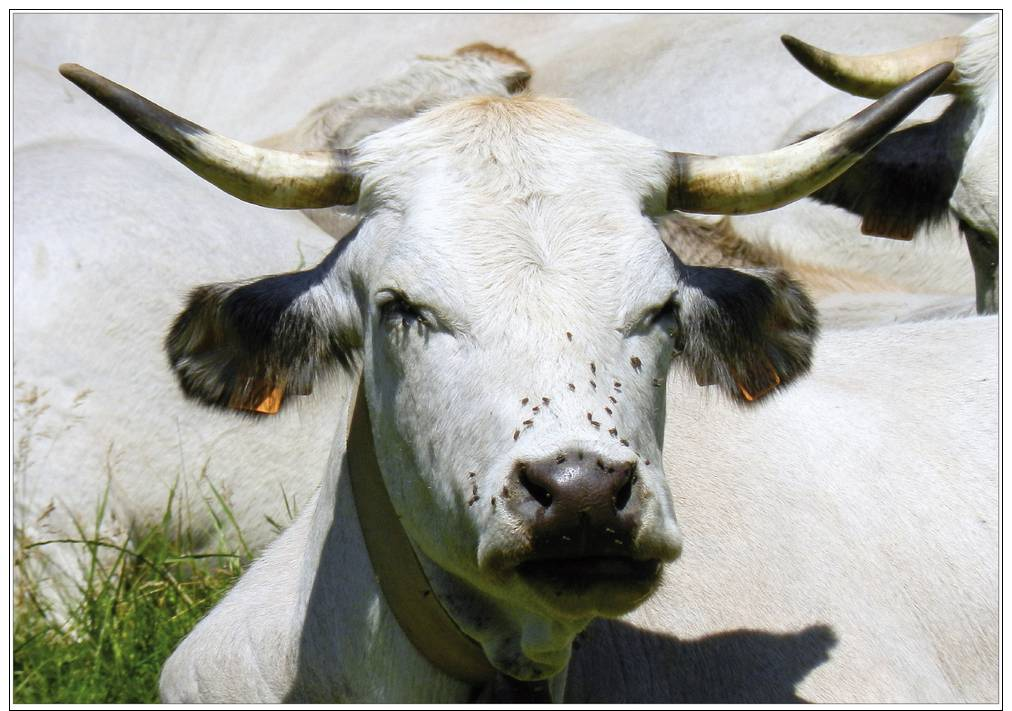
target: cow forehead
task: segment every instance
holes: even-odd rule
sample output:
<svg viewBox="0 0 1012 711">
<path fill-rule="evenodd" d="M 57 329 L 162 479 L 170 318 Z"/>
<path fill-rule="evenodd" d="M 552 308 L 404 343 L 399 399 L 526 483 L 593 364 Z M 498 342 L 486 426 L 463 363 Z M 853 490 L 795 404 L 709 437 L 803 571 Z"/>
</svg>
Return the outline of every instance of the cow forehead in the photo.
<svg viewBox="0 0 1012 711">
<path fill-rule="evenodd" d="M 418 195 L 419 182 L 441 176 L 446 185 L 455 188 L 454 197 L 475 200 L 523 200 L 537 194 L 564 195 L 587 202 L 605 195 L 611 200 L 625 200 L 641 206 L 665 191 L 671 159 L 666 152 L 645 139 L 588 117 L 563 100 L 523 95 L 511 97 L 480 97 L 451 102 L 368 138 L 356 146 L 357 167 L 365 176 L 363 199 L 367 202 L 404 204 Z"/>
<path fill-rule="evenodd" d="M 639 137 L 595 121 L 557 100 L 524 97 L 475 99 L 452 103 L 369 139 L 358 147 L 359 163 L 365 176 L 365 206 L 369 213 L 369 242 L 382 244 L 382 265 L 372 271 L 374 283 L 411 279 L 407 293 L 422 289 L 449 299 L 485 305 L 498 312 L 533 312 L 570 303 L 584 312 L 595 304 L 620 318 L 622 309 L 657 298 L 673 281 L 673 270 L 648 213 L 655 199 L 665 191 L 669 158 L 666 153 Z"/>
</svg>

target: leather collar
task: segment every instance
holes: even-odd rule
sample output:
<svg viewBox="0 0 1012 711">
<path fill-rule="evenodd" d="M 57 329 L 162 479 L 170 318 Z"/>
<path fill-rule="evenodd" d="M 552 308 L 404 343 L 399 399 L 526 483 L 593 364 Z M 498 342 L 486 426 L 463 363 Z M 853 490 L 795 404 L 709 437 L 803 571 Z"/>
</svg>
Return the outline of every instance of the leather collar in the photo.
<svg viewBox="0 0 1012 711">
<path fill-rule="evenodd" d="M 386 601 L 405 634 L 420 653 L 435 667 L 453 678 L 486 688 L 498 676 L 478 643 L 464 634 L 447 613 L 432 590 L 409 539 L 390 500 L 377 461 L 364 384 L 360 378 L 350 428 L 346 457 L 357 513 L 374 572 Z"/>
</svg>

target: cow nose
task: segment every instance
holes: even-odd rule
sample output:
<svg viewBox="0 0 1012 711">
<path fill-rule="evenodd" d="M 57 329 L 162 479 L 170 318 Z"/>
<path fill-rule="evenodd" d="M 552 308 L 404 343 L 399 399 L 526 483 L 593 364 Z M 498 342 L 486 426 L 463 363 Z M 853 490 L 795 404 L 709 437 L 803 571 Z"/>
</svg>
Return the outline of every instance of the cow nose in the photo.
<svg viewBox="0 0 1012 711">
<path fill-rule="evenodd" d="M 512 508 L 529 528 L 533 542 L 533 555 L 538 558 L 571 557 L 610 555 L 629 555 L 632 541 L 640 523 L 640 484 L 634 461 L 619 462 L 579 453 L 562 453 L 550 459 L 518 463 L 514 469 L 514 476 L 521 489 L 520 496 L 511 501 Z"/>
</svg>

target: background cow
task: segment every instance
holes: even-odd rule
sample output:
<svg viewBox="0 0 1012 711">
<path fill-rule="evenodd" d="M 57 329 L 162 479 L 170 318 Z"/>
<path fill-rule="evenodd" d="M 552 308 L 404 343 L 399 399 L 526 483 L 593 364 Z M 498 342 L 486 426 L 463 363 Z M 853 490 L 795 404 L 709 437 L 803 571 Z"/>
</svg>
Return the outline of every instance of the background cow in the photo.
<svg viewBox="0 0 1012 711">
<path fill-rule="evenodd" d="M 975 274 L 978 312 L 997 312 L 998 246 L 998 15 L 994 15 L 973 25 L 961 35 L 939 39 L 918 47 L 864 57 L 831 54 L 786 35 L 784 44 L 801 63 L 830 84 L 859 96 L 874 97 L 939 61 L 954 61 L 956 68 L 943 90 L 956 96 L 943 113 L 930 122 L 921 123 L 896 133 L 839 180 L 816 193 L 812 198 L 841 207 L 862 216 L 862 233 L 911 240 L 916 230 L 931 226 L 950 214 L 967 242 Z"/>
</svg>

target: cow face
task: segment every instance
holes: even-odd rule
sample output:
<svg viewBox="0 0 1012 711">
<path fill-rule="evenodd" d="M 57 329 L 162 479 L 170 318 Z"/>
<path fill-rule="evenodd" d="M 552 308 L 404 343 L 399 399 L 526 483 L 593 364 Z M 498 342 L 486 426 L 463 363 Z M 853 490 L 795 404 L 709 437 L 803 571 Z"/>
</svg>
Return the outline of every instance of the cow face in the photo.
<svg viewBox="0 0 1012 711">
<path fill-rule="evenodd" d="M 594 122 L 560 102 L 526 99 L 468 101 L 447 106 L 366 140 L 355 153 L 362 180 L 361 226 L 312 271 L 198 289 L 170 332 L 166 348 L 185 393 L 213 406 L 253 409 L 285 393 L 306 393 L 327 369 L 361 364 L 380 466 L 394 506 L 417 548 L 442 571 L 503 609 L 580 626 L 596 615 L 622 615 L 656 587 L 663 563 L 676 559 L 682 543 L 660 461 L 665 419 L 665 383 L 672 363 L 704 384 L 717 383 L 732 399 L 746 404 L 807 370 L 815 331 L 814 310 L 804 294 L 781 273 L 686 267 L 662 244 L 650 216 L 668 186 L 668 156 L 642 139 Z"/>
</svg>

